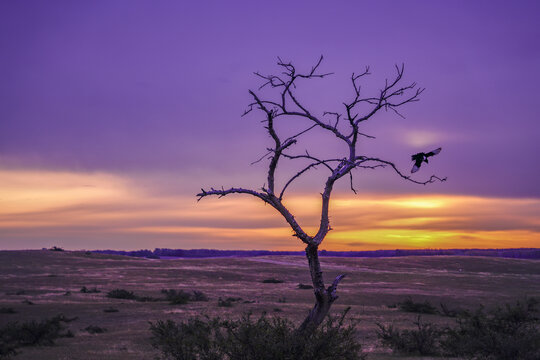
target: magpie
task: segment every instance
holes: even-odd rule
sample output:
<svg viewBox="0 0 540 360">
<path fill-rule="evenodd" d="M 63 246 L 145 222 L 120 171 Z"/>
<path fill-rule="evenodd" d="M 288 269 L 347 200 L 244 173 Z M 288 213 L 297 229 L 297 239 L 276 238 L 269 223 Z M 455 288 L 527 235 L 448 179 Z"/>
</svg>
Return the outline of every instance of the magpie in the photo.
<svg viewBox="0 0 540 360">
<path fill-rule="evenodd" d="M 439 154 L 442 149 L 441 147 L 427 153 L 420 152 L 411 156 L 411 160 L 415 162 L 414 165 L 411 170 L 411 173 L 414 173 L 418 171 L 422 163 L 424 162 L 428 163 L 428 157 L 430 157 Z"/>
</svg>

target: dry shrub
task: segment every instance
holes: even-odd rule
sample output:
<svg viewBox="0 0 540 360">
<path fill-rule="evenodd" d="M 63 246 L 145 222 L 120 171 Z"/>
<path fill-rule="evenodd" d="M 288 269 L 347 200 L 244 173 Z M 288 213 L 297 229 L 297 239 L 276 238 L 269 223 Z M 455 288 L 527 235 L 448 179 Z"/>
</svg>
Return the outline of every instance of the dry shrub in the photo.
<svg viewBox="0 0 540 360">
<path fill-rule="evenodd" d="M 377 324 L 379 328 L 378 334 L 377 334 L 383 345 L 390 348 L 394 351 L 403 354 L 434 355 L 439 354 L 439 343 L 441 338 L 442 330 L 431 324 L 423 322 L 419 315 L 415 322 L 415 329 L 397 330 L 392 324 L 388 325 Z"/>
<path fill-rule="evenodd" d="M 409 296 L 406 300 L 397 304 L 402 311 L 415 313 L 426 314 L 437 314 L 438 312 L 436 308 L 428 301 L 420 302 L 414 302 Z"/>
<path fill-rule="evenodd" d="M 65 327 L 63 323 L 75 320 L 77 318 L 69 319 L 63 315 L 59 315 L 49 319 L 38 321 L 31 321 L 22 323 L 16 322 L 12 322 L 0 328 L 0 358 L 7 358 L 17 353 L 17 349 L 21 347 L 34 346 L 42 346 L 40 345 L 50 346 L 55 344 L 55 340 L 62 337 L 74 337 L 71 331 L 65 331 Z"/>
<path fill-rule="evenodd" d="M 132 300 L 136 300 L 137 296 L 132 292 L 124 289 L 115 289 L 108 292 L 107 295 L 108 298 L 123 299 Z"/>
<path fill-rule="evenodd" d="M 298 333 L 297 328 L 290 320 L 278 317 L 270 317 L 263 315 L 257 319 L 253 319 L 248 313 L 238 320 L 223 320 L 218 317 L 214 318 L 191 318 L 184 322 L 176 323 L 170 320 L 151 323 L 152 341 L 153 346 L 160 351 L 163 359 L 180 360 L 273 360 L 277 359 L 290 360 L 354 360 L 366 358 L 361 352 L 361 346 L 355 335 L 355 323 L 344 324 L 345 312 L 341 316 L 337 317 L 331 317 L 314 331 L 306 335 Z"/>
<path fill-rule="evenodd" d="M 536 360 L 540 359 L 540 324 L 538 306 L 538 300 L 530 298 L 512 305 L 507 304 L 502 307 L 497 307 L 487 311 L 482 306 L 472 313 L 464 313 L 457 318 L 457 327 L 447 329 L 446 335 L 442 343 L 443 350 L 448 355 L 469 358 L 507 360 Z"/>
<path fill-rule="evenodd" d="M 456 313 L 456 325 L 442 328 L 429 323 L 425 323 L 418 317 L 415 329 L 396 330 L 392 325 L 379 325 L 378 337 L 383 345 L 403 354 L 439 355 L 471 359 L 502 360 L 540 360 L 540 324 L 538 306 L 538 301 L 532 297 L 525 300 L 487 310 L 482 306 L 474 311 L 461 311 Z"/>
</svg>

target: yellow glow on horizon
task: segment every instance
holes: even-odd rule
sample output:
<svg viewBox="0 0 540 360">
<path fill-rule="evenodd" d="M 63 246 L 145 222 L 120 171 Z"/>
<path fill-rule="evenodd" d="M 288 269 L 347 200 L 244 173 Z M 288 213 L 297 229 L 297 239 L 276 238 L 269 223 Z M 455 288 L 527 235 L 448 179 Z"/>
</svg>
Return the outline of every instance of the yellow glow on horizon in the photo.
<svg viewBox="0 0 540 360">
<path fill-rule="evenodd" d="M 75 242 L 101 238 L 109 240 L 113 248 L 115 239 L 137 239 L 132 248 L 157 247 L 198 248 L 203 244 L 207 247 L 257 249 L 303 249 L 303 244 L 293 234 L 284 219 L 271 207 L 252 197 L 231 195 L 221 199 L 209 198 L 197 203 L 194 196 L 153 193 L 148 186 L 139 186 L 137 178 L 103 173 L 90 173 L 0 170 L 0 249 L 22 241 L 44 238 L 73 242 L 75 248 L 88 248 L 92 245 Z M 356 196 L 336 193 L 332 198 L 330 208 L 331 230 L 322 246 L 329 250 L 393 249 L 398 248 L 449 248 L 540 247 L 540 199 L 501 198 L 455 195 L 396 195 L 364 193 Z M 288 197 L 285 203 L 308 234 L 314 235 L 320 222 L 321 199 L 319 193 L 312 196 L 301 195 Z"/>
<path fill-rule="evenodd" d="M 457 231 L 430 231 L 402 229 L 377 229 L 375 230 L 365 230 L 336 232 L 327 236 L 325 248 L 335 250 L 374 249 L 373 245 L 380 249 L 391 249 L 430 248 L 442 249 L 457 248 L 485 248 L 540 247 L 540 235 L 536 232 L 520 230 L 500 231 L 475 231 L 471 232 Z"/>
<path fill-rule="evenodd" d="M 412 199 L 408 200 L 398 201 L 394 203 L 399 206 L 414 208 L 435 208 L 443 206 L 443 201 L 438 200 L 440 201 L 429 199 Z"/>
<path fill-rule="evenodd" d="M 359 204 L 357 198 L 347 199 L 343 199 L 339 197 L 333 200 L 333 206 L 338 207 L 343 207 L 347 208 L 352 207 L 365 206 L 366 204 L 373 205 L 388 206 L 408 208 L 426 208 L 426 209 L 443 207 L 453 199 L 437 195 L 424 195 L 426 196 L 419 195 L 407 196 L 399 195 L 393 198 L 389 198 L 388 195 L 381 195 L 380 199 L 372 196 L 363 200 L 363 204 Z"/>
<path fill-rule="evenodd" d="M 418 225 L 422 225 L 439 221 L 443 221 L 447 219 L 446 217 L 413 217 L 409 218 L 402 218 L 383 220 L 379 221 L 380 226 L 389 226 L 394 227 L 405 226 Z"/>
</svg>

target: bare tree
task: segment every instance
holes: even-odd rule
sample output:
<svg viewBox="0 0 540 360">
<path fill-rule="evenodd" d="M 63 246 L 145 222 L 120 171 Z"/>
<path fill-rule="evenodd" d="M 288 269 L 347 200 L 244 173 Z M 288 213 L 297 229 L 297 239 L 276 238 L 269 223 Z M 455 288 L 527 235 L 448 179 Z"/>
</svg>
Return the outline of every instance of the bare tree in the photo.
<svg viewBox="0 0 540 360">
<path fill-rule="evenodd" d="M 198 200 L 213 195 L 221 197 L 231 194 L 246 194 L 257 197 L 277 210 L 292 228 L 293 232 L 304 244 L 315 295 L 315 305 L 299 328 L 299 332 L 314 329 L 323 321 L 337 297 L 336 292 L 339 283 L 346 275 L 338 275 L 327 288 L 324 282 L 318 254 L 318 248 L 331 228 L 329 220 L 329 203 L 334 184 L 342 178 L 348 176 L 352 191 L 356 193 L 353 184 L 353 170 L 362 169 L 390 168 L 396 174 L 405 180 L 418 184 L 425 184 L 446 180 L 433 175 L 425 181 L 415 180 L 401 171 L 393 162 L 378 158 L 362 156 L 357 153 L 360 138 L 373 138 L 359 130 L 362 123 L 372 118 L 381 110 L 390 110 L 400 116 L 399 108 L 409 103 L 416 102 L 424 89 L 417 87 L 416 83 L 401 85 L 405 66 L 396 66 L 396 73 L 393 80 L 387 80 L 377 95 L 369 97 L 361 96 L 360 80 L 370 74 L 368 66 L 361 74 L 352 74 L 353 100 L 343 103 L 344 109 L 343 115 L 337 112 L 324 112 L 321 117 L 308 110 L 296 95 L 296 84 L 300 81 L 323 78 L 331 74 L 318 72 L 323 59 L 322 55 L 317 63 L 306 73 L 298 72 L 292 63 L 283 61 L 279 58 L 278 65 L 282 71 L 279 75 L 265 75 L 254 73 L 264 81 L 259 90 L 268 86 L 277 94 L 277 100 L 267 100 L 260 97 L 256 92 L 248 90 L 253 99 L 244 115 L 255 109 L 261 112 L 264 117 L 265 128 L 273 142 L 267 153 L 256 162 L 269 158 L 267 184 L 258 190 L 247 189 L 238 187 L 204 190 L 197 194 Z M 323 166 L 329 173 L 325 180 L 322 198 L 320 224 L 316 234 L 309 234 L 304 231 L 293 215 L 284 204 L 283 199 L 286 191 L 292 183 L 312 169 Z M 312 155 L 307 151 L 300 153 L 291 153 L 292 149 L 299 139 L 315 129 L 321 129 L 337 141 L 346 145 L 346 153 L 330 158 L 320 158 Z M 303 166 L 281 186 L 277 186 L 275 181 L 278 162 L 282 160 L 303 160 Z M 301 131 L 285 138 L 279 135 L 275 123 L 283 118 L 307 120 L 308 126 Z"/>
</svg>

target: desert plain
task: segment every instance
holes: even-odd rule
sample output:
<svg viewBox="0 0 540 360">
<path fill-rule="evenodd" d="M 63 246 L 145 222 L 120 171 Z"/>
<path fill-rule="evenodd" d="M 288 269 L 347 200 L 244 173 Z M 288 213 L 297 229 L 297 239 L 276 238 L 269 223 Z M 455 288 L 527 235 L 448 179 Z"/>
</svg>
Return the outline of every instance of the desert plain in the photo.
<svg viewBox="0 0 540 360">
<path fill-rule="evenodd" d="M 298 284 L 310 284 L 307 260 L 301 256 L 272 256 L 237 258 L 170 259 L 148 259 L 74 251 L 27 250 L 23 251 L 0 251 L 0 307 L 14 309 L 15 313 L 0 313 L 0 326 L 16 321 L 20 322 L 50 318 L 59 314 L 78 319 L 65 324 L 76 336 L 58 339 L 55 346 L 25 347 L 13 359 L 68 360 L 87 360 L 154 359 L 158 353 L 150 344 L 149 322 L 168 319 L 182 321 L 192 316 L 203 315 L 235 318 L 249 312 L 256 316 L 265 312 L 269 316 L 282 316 L 299 323 L 313 305 L 313 292 L 309 289 L 299 289 Z M 408 256 L 391 258 L 352 258 L 322 257 L 321 262 L 326 282 L 343 273 L 348 274 L 338 288 L 339 298 L 332 309 L 334 315 L 350 306 L 349 318 L 358 319 L 358 336 L 369 359 L 432 359 L 428 357 L 406 357 L 394 354 L 380 345 L 377 339 L 377 323 L 392 323 L 401 328 L 412 327 L 417 314 L 400 311 L 395 305 L 408 297 L 418 302 L 428 301 L 438 307 L 442 303 L 453 309 L 472 309 L 481 304 L 490 307 L 530 297 L 540 298 L 540 261 L 533 260 L 464 256 Z M 166 301 L 141 301 L 107 298 L 107 292 L 115 289 L 125 289 L 141 297 L 160 298 L 162 289 L 204 292 L 210 300 L 173 305 Z M 439 324 L 454 321 L 447 316 L 424 314 L 422 319 Z M 92 325 L 107 329 L 105 333 L 91 334 L 83 329 Z M 218 306 L 218 298 L 236 298 L 231 307 Z M 80 292 L 82 287 L 100 290 L 94 293 Z M 263 283 L 264 279 L 279 279 L 282 283 Z M 112 308 L 118 312 L 104 312 Z"/>
</svg>

